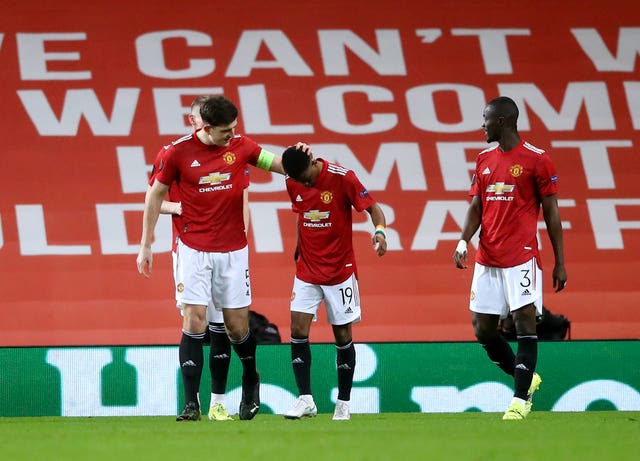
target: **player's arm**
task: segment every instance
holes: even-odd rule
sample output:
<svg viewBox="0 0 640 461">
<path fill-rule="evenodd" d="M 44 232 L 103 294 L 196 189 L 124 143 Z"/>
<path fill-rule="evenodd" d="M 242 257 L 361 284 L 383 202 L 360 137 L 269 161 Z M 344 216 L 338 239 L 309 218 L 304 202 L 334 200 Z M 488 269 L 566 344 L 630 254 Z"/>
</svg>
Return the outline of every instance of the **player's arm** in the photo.
<svg viewBox="0 0 640 461">
<path fill-rule="evenodd" d="M 276 172 L 284 175 L 285 173 L 282 163 L 282 159 L 280 155 L 277 155 L 263 149 L 260 153 L 257 164 L 258 167 L 267 171 Z M 309 145 L 298 141 L 294 147 L 301 149 L 311 156 L 314 155 Z"/>
<path fill-rule="evenodd" d="M 181 202 L 174 202 L 166 200 L 163 200 L 161 206 L 160 210 L 160 214 L 164 214 L 181 215 L 182 211 L 182 207 Z M 152 186 L 148 186 L 145 197 L 145 203 L 147 202 L 149 193 Z"/>
<path fill-rule="evenodd" d="M 372 238 L 372 243 L 379 257 L 382 256 L 387 252 L 386 229 L 386 218 L 380 206 L 376 203 L 373 204 L 365 210 L 370 214 L 375 229 Z"/>
<path fill-rule="evenodd" d="M 156 180 L 151 187 L 146 196 L 143 218 L 143 226 L 139 253 L 137 259 L 137 265 L 139 273 L 146 277 L 150 276 L 152 268 L 152 258 L 151 245 L 154 231 L 160 212 L 163 199 L 168 191 L 169 186 L 162 183 Z"/>
<path fill-rule="evenodd" d="M 249 203 L 248 198 L 248 188 L 243 189 L 243 219 L 245 231 L 245 233 L 248 233 L 250 217 Z"/>
<path fill-rule="evenodd" d="M 463 269 L 467 267 L 464 263 L 466 261 L 467 253 L 467 245 L 469 241 L 477 231 L 481 224 L 482 212 L 482 202 L 480 196 L 477 195 L 473 197 L 466 214 L 460 239 L 454 252 L 453 257 L 456 267 Z"/>
<path fill-rule="evenodd" d="M 567 281 L 567 275 L 564 263 L 563 240 L 563 236 L 561 220 L 558 207 L 556 194 L 542 197 L 542 202 L 543 216 L 545 221 L 548 234 L 554 251 L 555 263 L 553 271 L 553 286 L 557 292 L 563 290 Z"/>
</svg>

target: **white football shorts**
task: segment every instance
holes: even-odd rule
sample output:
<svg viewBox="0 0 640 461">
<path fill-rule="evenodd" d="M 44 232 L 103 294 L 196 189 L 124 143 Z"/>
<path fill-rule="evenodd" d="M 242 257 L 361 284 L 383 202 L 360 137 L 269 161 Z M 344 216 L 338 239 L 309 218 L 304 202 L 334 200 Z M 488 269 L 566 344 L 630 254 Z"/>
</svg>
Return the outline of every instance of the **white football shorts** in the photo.
<svg viewBox="0 0 640 461">
<path fill-rule="evenodd" d="M 542 272 L 537 263 L 536 258 L 532 258 L 530 261 L 514 267 L 506 268 L 500 268 L 485 266 L 478 263 L 475 264 L 470 296 L 469 310 L 477 313 L 498 315 L 502 318 L 506 318 L 510 312 L 532 303 L 535 305 L 538 315 L 542 314 L 543 295 L 542 290 Z"/>
<path fill-rule="evenodd" d="M 361 309 L 359 291 L 356 275 L 352 274 L 348 279 L 341 283 L 334 285 L 317 285 L 305 282 L 294 276 L 293 290 L 291 298 L 290 311 L 313 314 L 315 319 L 320 303 L 324 300 L 328 322 L 333 325 L 344 325 L 348 323 L 358 323 L 361 319 Z"/>
<path fill-rule="evenodd" d="M 216 310 L 241 308 L 249 306 L 252 302 L 248 262 L 248 246 L 236 251 L 226 252 L 206 252 L 193 249 L 178 240 L 174 275 L 176 287 L 176 301 L 181 304 L 203 305 L 207 306 L 212 302 Z"/>
<path fill-rule="evenodd" d="M 215 307 L 211 299 L 207 305 L 207 309 L 206 318 L 207 322 L 216 323 L 224 323 L 223 315 L 222 311 L 218 311 Z M 174 278 L 174 282 L 176 279 L 177 257 L 176 252 L 172 252 L 173 272 Z M 178 300 L 178 293 L 177 288 L 175 292 L 176 304 L 176 308 L 180 309 L 180 314 L 184 317 L 183 309 L 183 305 Z M 176 288 L 178 283 L 175 283 Z"/>
</svg>

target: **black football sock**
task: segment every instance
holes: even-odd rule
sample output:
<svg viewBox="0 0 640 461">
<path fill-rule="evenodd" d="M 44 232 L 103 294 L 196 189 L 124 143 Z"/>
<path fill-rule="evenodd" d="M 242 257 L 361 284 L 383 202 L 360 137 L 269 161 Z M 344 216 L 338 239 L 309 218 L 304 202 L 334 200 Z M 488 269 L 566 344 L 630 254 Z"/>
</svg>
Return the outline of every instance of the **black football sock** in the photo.
<svg viewBox="0 0 640 461">
<path fill-rule="evenodd" d="M 244 338 L 238 341 L 231 340 L 231 343 L 234 349 L 241 361 L 243 369 L 242 383 L 248 385 L 255 384 L 258 380 L 258 373 L 256 367 L 256 342 L 249 329 Z"/>
<path fill-rule="evenodd" d="M 309 341 L 308 337 L 304 338 L 295 338 L 291 337 L 291 362 L 296 382 L 298 389 L 299 395 L 308 395 L 312 394 L 311 387 L 311 354 Z"/>
<path fill-rule="evenodd" d="M 349 401 L 353 380 L 354 373 L 356 362 L 356 354 L 354 345 L 352 341 L 344 345 L 340 345 L 336 344 L 336 348 L 337 354 L 336 359 L 338 379 L 338 399 L 344 401 Z"/>
<path fill-rule="evenodd" d="M 502 369 L 506 373 L 512 376 L 514 375 L 515 361 L 515 356 L 511 347 L 505 339 L 498 335 L 485 343 L 481 343 L 491 361 L 492 361 Z"/>
<path fill-rule="evenodd" d="M 184 389 L 185 402 L 194 402 L 199 405 L 198 395 L 203 365 L 203 343 L 204 333 L 198 334 L 190 333 L 183 330 L 182 338 L 179 347 L 179 358 Z"/>
<path fill-rule="evenodd" d="M 212 393 L 217 394 L 225 394 L 231 355 L 231 344 L 229 340 L 223 323 L 209 323 L 209 329 L 211 340 L 211 344 L 209 358 L 209 365 L 212 381 Z"/>
<path fill-rule="evenodd" d="M 536 365 L 537 361 L 537 351 L 538 339 L 536 335 L 517 336 L 518 349 L 515 362 L 514 383 L 515 392 L 514 397 L 520 398 L 526 401 L 528 392 Z"/>
</svg>

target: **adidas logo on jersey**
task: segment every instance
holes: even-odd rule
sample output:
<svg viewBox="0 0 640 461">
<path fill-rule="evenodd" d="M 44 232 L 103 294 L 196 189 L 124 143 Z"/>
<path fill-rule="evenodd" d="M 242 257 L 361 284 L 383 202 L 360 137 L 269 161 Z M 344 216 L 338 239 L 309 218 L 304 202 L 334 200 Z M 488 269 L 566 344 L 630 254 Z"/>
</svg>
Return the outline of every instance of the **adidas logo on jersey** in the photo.
<svg viewBox="0 0 640 461">
<path fill-rule="evenodd" d="M 299 357 L 295 357 L 297 358 L 293 359 L 291 363 L 294 364 L 302 364 L 305 362 Z"/>
<path fill-rule="evenodd" d="M 482 174 L 485 175 L 490 174 L 491 172 L 489 168 L 487 167 L 483 170 Z"/>
<path fill-rule="evenodd" d="M 295 200 L 297 201 L 295 202 L 301 202 L 303 201 L 302 197 L 298 194 Z"/>
<path fill-rule="evenodd" d="M 350 306 L 344 311 L 345 314 L 352 313 L 353 313 L 353 311 Z"/>
<path fill-rule="evenodd" d="M 520 294 L 523 296 L 530 296 L 531 294 L 528 289 L 526 289 Z"/>
<path fill-rule="evenodd" d="M 191 164 L 190 166 L 193 167 L 197 167 L 201 166 L 200 163 L 196 160 L 194 160 Z"/>
</svg>

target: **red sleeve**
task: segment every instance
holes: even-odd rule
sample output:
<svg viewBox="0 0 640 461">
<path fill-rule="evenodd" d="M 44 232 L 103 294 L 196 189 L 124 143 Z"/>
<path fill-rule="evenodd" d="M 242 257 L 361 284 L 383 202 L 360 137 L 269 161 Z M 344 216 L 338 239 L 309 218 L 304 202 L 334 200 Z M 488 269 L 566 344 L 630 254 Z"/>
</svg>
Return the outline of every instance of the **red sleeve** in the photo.
<svg viewBox="0 0 640 461">
<path fill-rule="evenodd" d="M 555 168 L 550 158 L 547 154 L 542 154 L 539 161 L 537 163 L 536 180 L 536 184 L 540 194 L 543 196 L 549 196 L 557 193 L 557 177 Z"/>
<path fill-rule="evenodd" d="M 154 162 L 152 170 L 150 176 L 148 184 L 150 186 L 152 186 L 155 179 L 160 168 L 163 155 L 166 149 L 162 148 L 158 153 Z"/>
<path fill-rule="evenodd" d="M 350 170 L 345 176 L 346 188 L 347 195 L 348 195 L 354 208 L 359 212 L 365 210 L 375 203 L 374 199 L 366 188 L 362 184 L 357 177 L 354 172 Z"/>
<path fill-rule="evenodd" d="M 160 158 L 156 169 L 154 164 L 155 177 L 158 181 L 166 185 L 171 185 L 177 178 L 177 172 L 178 170 L 176 162 L 176 156 L 172 154 L 176 147 L 172 145 L 167 148 L 162 150 L 159 154 Z"/>
</svg>

